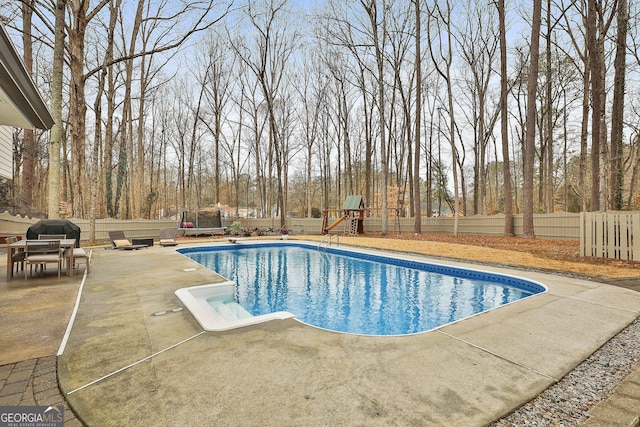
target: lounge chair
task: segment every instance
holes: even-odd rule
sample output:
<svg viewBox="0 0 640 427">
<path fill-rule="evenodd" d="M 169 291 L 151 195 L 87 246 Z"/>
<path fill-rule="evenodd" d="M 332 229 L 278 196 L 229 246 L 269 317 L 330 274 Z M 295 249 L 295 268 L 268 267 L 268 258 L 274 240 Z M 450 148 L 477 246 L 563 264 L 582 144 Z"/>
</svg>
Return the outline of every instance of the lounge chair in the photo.
<svg viewBox="0 0 640 427">
<path fill-rule="evenodd" d="M 161 229 L 160 232 L 160 245 L 164 247 L 167 246 L 174 246 L 178 245 L 178 243 L 175 238 L 176 232 L 176 230 L 171 228 L 167 228 L 165 229 Z"/>
<path fill-rule="evenodd" d="M 134 245 L 126 238 L 124 232 L 120 230 L 116 231 L 108 231 L 108 233 L 113 249 L 124 250 L 135 250 L 144 248 L 148 245 L 138 244 Z"/>
</svg>

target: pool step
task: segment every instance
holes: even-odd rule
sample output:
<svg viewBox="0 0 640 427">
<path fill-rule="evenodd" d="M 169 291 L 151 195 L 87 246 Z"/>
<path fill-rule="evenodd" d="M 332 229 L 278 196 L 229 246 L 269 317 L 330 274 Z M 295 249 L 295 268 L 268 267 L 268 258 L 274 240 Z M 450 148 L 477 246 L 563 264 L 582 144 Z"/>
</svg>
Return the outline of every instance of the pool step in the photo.
<svg viewBox="0 0 640 427">
<path fill-rule="evenodd" d="M 214 301 L 209 301 L 209 305 L 213 308 L 214 312 L 224 319 L 226 321 L 230 321 L 242 319 L 251 317 L 253 316 L 242 307 L 234 301 L 230 301 L 212 300 Z"/>
</svg>

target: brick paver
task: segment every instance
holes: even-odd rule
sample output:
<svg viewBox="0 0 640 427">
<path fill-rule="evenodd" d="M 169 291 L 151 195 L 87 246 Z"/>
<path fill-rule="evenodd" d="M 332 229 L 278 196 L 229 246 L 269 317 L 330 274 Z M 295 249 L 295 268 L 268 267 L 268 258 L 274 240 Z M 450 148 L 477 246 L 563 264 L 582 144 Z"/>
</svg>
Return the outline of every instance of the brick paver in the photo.
<svg viewBox="0 0 640 427">
<path fill-rule="evenodd" d="M 56 370 L 56 356 L 43 357 L 45 358 L 34 359 L 6 365 L 0 366 L 0 406 L 38 406 L 63 405 L 65 409 L 65 426 L 72 427 L 84 426 L 68 406 L 58 386 Z"/>
</svg>

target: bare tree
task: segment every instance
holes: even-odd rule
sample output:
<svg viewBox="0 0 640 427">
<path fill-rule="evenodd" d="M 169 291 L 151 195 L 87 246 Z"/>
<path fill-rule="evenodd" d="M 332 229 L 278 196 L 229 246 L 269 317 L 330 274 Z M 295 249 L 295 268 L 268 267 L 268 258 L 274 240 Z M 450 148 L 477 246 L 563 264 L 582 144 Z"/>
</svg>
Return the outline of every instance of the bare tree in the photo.
<svg viewBox="0 0 640 427">
<path fill-rule="evenodd" d="M 337 143 L 337 168 L 341 170 L 344 162 L 344 184 L 347 193 L 353 194 L 353 176 L 351 168 L 352 164 L 351 158 L 352 152 L 350 144 L 351 140 L 350 133 L 350 127 L 352 104 L 350 93 L 351 86 L 349 80 L 350 71 L 348 65 L 342 55 L 332 50 L 324 55 L 323 62 L 332 78 L 334 93 L 333 91 L 332 96 L 324 98 L 324 102 L 330 102 L 331 99 L 335 99 L 334 114 L 329 116 L 336 133 Z M 343 179 L 336 180 L 338 198 L 342 197 Z"/>
<path fill-rule="evenodd" d="M 126 205 L 128 208 L 126 212 L 127 217 L 139 218 L 140 208 L 140 194 L 135 191 L 138 189 L 138 183 L 142 183 L 141 178 L 141 174 L 136 173 L 138 169 L 142 165 L 136 165 L 134 153 L 134 123 L 132 99 L 133 88 L 132 84 L 134 76 L 134 55 L 137 49 L 138 37 L 142 23 L 145 0 L 138 0 L 130 36 L 128 42 L 123 41 L 123 48 L 127 53 L 128 58 L 124 62 L 125 74 L 123 108 L 122 118 L 123 122 L 122 133 L 122 143 L 126 145 L 126 152 L 128 167 L 129 184 L 127 187 L 127 195 L 128 197 Z M 138 129 L 142 126 L 142 117 L 138 116 Z"/>
<path fill-rule="evenodd" d="M 490 89 L 490 83 L 494 74 L 494 64 L 497 51 L 499 38 L 496 33 L 495 26 L 495 13 L 488 5 L 483 7 L 468 3 L 461 20 L 462 23 L 456 32 L 456 38 L 460 47 L 461 53 L 470 74 L 468 89 L 464 92 L 471 105 L 466 114 L 470 123 L 474 130 L 473 205 L 473 214 L 487 214 L 487 200 L 486 191 L 488 186 L 486 181 L 487 149 L 498 115 L 499 110 L 496 105 L 495 111 L 490 111 L 489 101 Z"/>
<path fill-rule="evenodd" d="M 544 137 L 544 145 L 541 150 L 542 159 L 540 163 L 541 175 L 541 187 L 543 195 L 542 200 L 546 213 L 551 213 L 554 209 L 553 205 L 554 201 L 553 174 L 553 147 L 554 143 L 553 132 L 553 111 L 552 88 L 552 38 L 554 25 L 551 21 L 551 0 L 546 0 L 546 30 L 545 39 L 546 43 L 545 50 L 545 96 L 543 112 L 544 130 L 540 132 Z"/>
<path fill-rule="evenodd" d="M 408 204 L 409 210 L 409 215 L 415 217 L 414 186 L 413 172 L 415 132 L 413 104 L 414 100 L 413 93 L 416 84 L 415 64 L 411 64 L 409 59 L 412 41 L 416 40 L 410 25 L 415 19 L 415 9 L 408 4 L 400 3 L 393 4 L 394 8 L 390 10 L 387 28 L 388 37 L 391 50 L 387 59 L 393 72 L 393 83 L 391 87 L 391 96 L 389 121 L 389 149 L 395 169 L 396 181 L 395 185 L 399 190 L 396 204 L 399 213 L 406 205 L 405 196 L 408 188 L 409 198 Z"/>
<path fill-rule="evenodd" d="M 415 64 L 416 84 L 415 107 L 414 158 L 413 184 L 414 198 L 414 233 L 421 233 L 421 218 L 422 214 L 421 207 L 420 171 L 421 149 L 421 130 L 422 80 L 421 51 L 421 23 L 420 0 L 414 0 L 415 12 Z"/>
<path fill-rule="evenodd" d="M 240 43 L 234 43 L 233 48 L 239 57 L 254 74 L 261 88 L 269 121 L 269 132 L 270 146 L 273 150 L 277 172 L 277 203 L 280 210 L 284 209 L 284 159 L 286 154 L 283 150 L 284 136 L 278 127 L 276 107 L 281 90 L 287 64 L 295 46 L 296 34 L 287 28 L 281 18 L 286 12 L 287 0 L 267 0 L 258 5 L 250 2 L 246 8 L 246 13 L 255 38 L 252 46 Z M 281 210 L 280 221 L 280 226 L 285 227 L 285 215 Z"/>
<path fill-rule="evenodd" d="M 504 234 L 510 236 L 514 234 L 513 213 L 511 182 L 511 177 L 508 130 L 508 111 L 507 102 L 508 86 L 507 63 L 506 29 L 505 18 L 505 0 L 498 0 L 497 5 L 499 16 L 500 59 L 500 104 L 501 126 L 501 139 L 503 163 L 504 208 L 505 219 Z"/>
<path fill-rule="evenodd" d="M 453 96 L 453 85 L 451 73 L 451 69 L 453 60 L 452 43 L 451 10 L 451 6 L 448 0 L 445 3 L 447 8 L 443 11 L 437 2 L 432 9 L 428 8 L 429 14 L 429 23 L 427 32 L 430 50 L 430 54 L 437 71 L 445 82 L 447 95 L 447 111 L 449 118 L 449 132 L 448 137 L 451 148 L 452 156 L 452 166 L 454 193 L 453 209 L 454 223 L 454 229 L 453 233 L 456 237 L 458 233 L 460 206 L 458 167 L 458 151 L 456 147 L 456 123 Z M 436 58 L 435 47 L 439 47 L 439 60 Z M 440 38 L 438 45 L 434 45 L 436 36 Z M 431 24 L 435 24 L 435 28 L 431 28 Z"/>
<path fill-rule="evenodd" d="M 74 215 L 83 216 L 86 209 L 85 192 L 85 140 L 86 118 L 85 86 L 88 78 L 102 69 L 106 65 L 102 64 L 85 72 L 85 35 L 90 23 L 111 0 L 102 0 L 90 10 L 88 2 L 80 0 L 69 0 L 71 21 L 69 29 L 69 58 L 71 81 L 71 90 L 70 115 L 72 165 L 71 169 L 74 203 Z M 156 16 L 152 19 L 172 22 L 175 30 L 180 23 L 183 31 L 170 31 L 165 28 L 163 32 L 165 37 L 170 37 L 169 41 L 161 45 L 155 45 L 152 52 L 142 51 L 129 51 L 122 56 L 113 59 L 113 63 L 125 61 L 151 54 L 170 50 L 180 46 L 192 35 L 213 25 L 227 13 L 229 6 L 220 16 L 210 19 L 213 12 L 219 5 L 213 0 L 200 0 L 187 3 L 179 11 L 172 10 L 170 18 L 163 16 Z M 195 19 L 191 22 L 181 22 L 181 20 L 195 15 Z M 130 125 L 121 123 L 121 129 L 126 130 L 123 126 Z M 127 132 L 131 136 L 131 128 Z M 125 155 L 126 151 L 120 153 Z"/>
<path fill-rule="evenodd" d="M 605 121 L 605 75 L 604 52 L 604 41 L 614 15 L 612 12 L 608 18 L 605 14 L 603 2 L 595 0 L 587 0 L 586 38 L 589 61 L 591 84 L 591 103 L 592 109 L 591 132 L 591 192 L 590 211 L 596 211 L 601 209 L 601 185 L 602 177 L 600 165 L 602 155 L 601 151 L 606 148 L 605 141 L 606 136 Z"/>
<path fill-rule="evenodd" d="M 220 147 L 223 139 L 222 130 L 225 108 L 229 100 L 231 88 L 231 72 L 234 64 L 227 54 L 228 48 L 219 34 L 210 31 L 199 57 L 205 58 L 204 69 L 204 75 L 199 77 L 204 89 L 207 108 L 199 118 L 213 136 L 214 151 L 213 155 L 214 167 L 214 198 L 216 202 L 220 202 L 220 182 L 221 176 Z M 213 126 L 208 118 L 209 113 L 212 118 Z"/>
<path fill-rule="evenodd" d="M 85 152 L 86 148 L 86 113 L 85 86 L 86 78 L 84 73 L 85 61 L 85 35 L 89 23 L 110 0 L 102 0 L 91 9 L 89 2 L 80 0 L 69 0 L 70 9 L 72 21 L 69 28 L 69 59 L 71 94 L 69 118 L 70 126 L 72 162 L 71 166 L 72 176 L 71 180 L 72 184 L 73 206 L 73 214 L 78 217 L 83 217 L 85 213 L 85 186 L 84 181 L 86 174 Z M 58 166 L 52 163 L 52 167 Z"/>
<path fill-rule="evenodd" d="M 327 1 L 327 11 L 322 14 L 319 20 L 321 27 L 318 31 L 322 42 L 341 49 L 346 59 L 344 63 L 352 67 L 352 83 L 359 89 L 363 130 L 362 136 L 365 143 L 364 180 L 365 201 L 376 210 L 381 210 L 382 198 L 386 201 L 381 213 L 384 217 L 388 215 L 386 207 L 388 171 L 388 166 L 377 168 L 376 158 L 388 164 L 388 155 L 379 155 L 386 141 L 386 131 L 381 135 L 380 124 L 388 125 L 385 117 L 381 122 L 379 113 L 386 114 L 380 111 L 380 88 L 384 97 L 385 85 L 380 80 L 373 30 L 374 23 L 377 32 L 377 20 L 379 14 L 382 18 L 387 11 L 386 5 L 378 15 L 377 2 L 365 2 L 358 0 L 349 3 L 345 9 L 343 1 Z M 332 178 L 328 172 L 323 175 L 326 208 L 330 205 L 330 195 L 326 193 L 330 187 L 328 180 Z M 323 162 L 326 167 L 331 162 L 329 145 L 323 152 Z M 323 123 L 323 138 L 328 138 L 327 129 Z M 370 13 L 375 7 L 376 13 L 372 22 Z M 380 54 L 380 65 L 384 67 L 384 58 Z M 373 198 L 379 188 L 380 198 Z M 383 34 L 382 41 L 386 40 L 386 31 L 381 31 Z M 385 180 L 385 184 L 379 184 L 379 180 Z M 383 222 L 389 223 L 387 218 L 383 218 Z M 381 140 L 380 144 L 376 144 L 376 140 Z M 378 173 L 382 168 L 385 173 Z"/>
<path fill-rule="evenodd" d="M 101 216 L 129 217 L 150 216 L 156 207 L 170 209 L 169 197 L 188 207 L 215 200 L 236 205 L 254 200 L 260 216 L 287 215 L 288 186 L 292 185 L 291 203 L 309 216 L 313 207 L 338 207 L 345 194 L 362 192 L 367 203 L 383 214 L 383 231 L 387 233 L 391 186 L 398 186 L 400 203 L 407 190 L 416 232 L 422 228 L 420 199 L 438 198 L 457 215 L 469 211 L 483 214 L 504 201 L 505 234 L 513 234 L 513 215 L 524 207 L 526 222 L 539 210 L 553 211 L 557 188 L 564 188 L 564 209 L 575 209 L 581 197 L 584 209 L 618 209 L 638 202 L 634 193 L 640 174 L 640 139 L 635 137 L 636 99 L 627 95 L 636 92 L 635 68 L 623 62 L 629 31 L 626 57 L 638 57 L 633 41 L 636 15 L 625 0 L 599 1 L 546 0 L 546 52 L 534 67 L 534 55 L 541 47 L 515 38 L 506 49 L 507 19 L 519 19 L 497 0 L 497 20 L 487 6 L 441 0 L 431 2 L 384 0 L 323 0 L 307 22 L 318 23 L 304 37 L 293 16 L 294 3 L 283 0 L 247 0 L 232 3 L 237 7 L 222 24 L 239 35 L 229 45 L 238 56 L 226 58 L 222 41 L 211 54 L 199 54 L 198 83 L 187 81 L 185 67 L 178 67 L 173 75 L 165 76 L 163 66 L 191 36 L 221 20 L 215 0 L 196 0 L 169 7 L 167 2 L 131 1 L 131 16 L 125 16 L 122 0 L 60 0 L 56 4 L 33 0 L 1 3 L 14 31 L 23 31 L 25 64 L 29 63 L 29 40 L 33 41 L 34 81 L 51 83 L 53 108 L 58 124 L 51 133 L 50 158 L 30 155 L 28 135 L 16 153 L 16 171 L 24 199 L 32 197 L 34 207 L 48 196 L 46 186 L 40 187 L 38 172 L 49 167 L 49 215 L 57 216 L 60 198 L 73 201 L 74 214 L 94 219 Z M 58 43 L 52 43 L 51 6 L 62 5 Z M 183 84 L 161 104 L 159 87 L 169 80 Z M 48 73 L 50 47 L 64 49 L 64 27 L 68 28 L 67 65 L 59 49 Z M 302 63 L 301 49 L 318 48 L 312 61 Z M 494 129 L 501 114 L 502 160 Z M 616 15 L 618 41 L 607 32 Z M 60 74 L 66 65 L 71 84 L 67 89 Z M 501 57 L 499 87 L 496 73 L 498 45 Z M 492 100 L 500 86 L 500 110 Z M 535 80 L 547 89 L 530 91 Z M 579 157 L 571 142 L 581 140 Z M 64 106 L 62 93 L 69 93 L 70 104 Z M 582 96 L 582 124 L 577 106 Z M 433 74 L 425 55 L 436 64 Z M 508 76 L 507 61 L 515 66 Z"/>
<path fill-rule="evenodd" d="M 243 151 L 243 130 L 245 126 L 244 120 L 245 108 L 244 104 L 246 100 L 245 93 L 244 82 L 242 78 L 238 78 L 239 90 L 237 96 L 230 96 L 231 100 L 238 108 L 238 120 L 235 126 L 231 126 L 232 138 L 223 138 L 223 148 L 227 153 L 233 178 L 234 190 L 235 214 L 238 218 L 240 211 L 241 174 L 243 170 L 249 163 L 249 156 L 247 154 L 250 150 Z M 244 202 L 247 209 L 247 217 L 249 214 L 249 203 L 248 196 Z M 239 70 L 238 75 L 243 74 L 244 70 Z"/>
<path fill-rule="evenodd" d="M 386 143 L 385 95 L 384 76 L 384 63 L 383 52 L 385 48 L 384 14 L 386 10 L 385 4 L 383 2 L 383 30 L 379 31 L 377 0 L 360 0 L 361 4 L 368 16 L 371 27 L 372 39 L 375 54 L 375 58 L 377 69 L 377 84 L 380 140 L 381 176 L 382 180 L 381 185 L 381 208 L 382 212 L 381 223 L 381 231 L 382 235 L 388 234 L 388 161 Z M 381 39 L 380 35 L 381 31 L 383 35 Z"/>
<path fill-rule="evenodd" d="M 590 104 L 589 100 L 590 94 L 590 67 L 588 50 L 586 44 L 586 38 L 584 34 L 578 34 L 586 21 L 586 17 L 585 2 L 575 2 L 571 1 L 570 3 L 577 11 L 580 21 L 580 25 L 577 25 L 577 32 L 573 29 L 567 13 L 563 14 L 564 22 L 564 29 L 571 42 L 575 54 L 569 54 L 565 48 L 566 57 L 573 62 L 575 67 L 581 75 L 582 79 L 582 91 L 581 89 L 582 100 L 580 136 L 580 148 L 578 174 L 578 180 L 575 190 L 579 194 L 581 201 L 581 210 L 587 210 L 589 201 L 587 181 L 588 141 L 589 117 Z M 568 11 L 570 7 L 561 2 L 561 8 Z M 578 58 L 581 63 L 578 63 Z"/>
<path fill-rule="evenodd" d="M 623 139 L 624 108 L 627 40 L 627 35 L 629 20 L 627 4 L 627 0 L 618 0 L 617 21 L 616 53 L 614 63 L 615 70 L 613 94 L 613 99 L 611 123 L 611 138 L 610 177 L 609 206 L 611 209 L 618 210 L 622 209 L 623 201 L 623 180 L 624 176 L 623 159 L 624 144 Z"/>
<path fill-rule="evenodd" d="M 322 104 L 328 103 L 327 94 L 326 81 L 317 60 L 309 56 L 304 56 L 304 68 L 309 71 L 300 75 L 296 87 L 303 107 L 297 112 L 302 126 L 301 132 L 306 151 L 305 166 L 306 171 L 305 180 L 305 191 L 306 217 L 312 218 L 312 184 L 314 164 L 314 159 L 313 154 L 319 138 L 320 124 L 322 109 Z"/>
<path fill-rule="evenodd" d="M 36 165 L 37 148 L 34 131 L 31 129 L 24 129 L 23 146 L 23 169 L 21 187 L 22 187 L 21 196 L 25 205 L 31 206 L 33 201 L 33 194 L 35 167 Z M 25 0 L 22 4 L 22 9 L 23 23 L 22 27 L 23 53 L 23 61 L 27 72 L 31 75 L 33 72 L 33 54 L 32 25 L 33 9 L 35 6 L 35 0 Z"/>
<path fill-rule="evenodd" d="M 100 178 L 101 174 L 99 171 L 100 149 L 102 145 L 102 98 L 107 80 L 109 69 L 106 64 L 111 62 L 113 58 L 114 40 L 114 34 L 118 13 L 120 9 L 121 0 L 117 0 L 109 5 L 110 13 L 109 23 L 107 29 L 107 44 L 103 61 L 104 66 L 101 72 L 97 75 L 98 79 L 97 92 L 94 104 L 95 123 L 94 128 L 94 142 L 92 156 L 90 206 L 90 219 L 89 244 L 95 244 L 96 220 L 97 214 L 98 194 L 100 187 Z M 109 137 L 111 132 L 108 132 Z"/>
<path fill-rule="evenodd" d="M 591 83 L 591 100 L 592 110 L 591 133 L 591 172 L 592 173 L 590 211 L 596 211 L 600 209 L 600 137 L 602 118 L 604 114 L 604 109 L 603 100 L 601 94 L 604 84 L 602 76 L 603 63 L 602 62 L 602 54 L 599 50 L 600 45 L 597 41 L 597 33 L 598 9 L 596 4 L 596 0 L 588 0 L 588 6 L 586 24 L 586 37 L 589 60 Z"/>
<path fill-rule="evenodd" d="M 52 112 L 55 122 L 51 130 L 49 152 L 49 168 L 48 181 L 49 193 L 48 214 L 49 218 L 59 218 L 60 188 L 60 153 L 63 136 L 62 101 L 65 41 L 65 16 L 66 0 L 57 0 L 55 6 L 55 19 L 54 42 L 51 91 L 52 95 Z"/>
<path fill-rule="evenodd" d="M 177 182 L 179 196 L 179 203 L 182 208 L 191 208 L 198 207 L 197 195 L 195 190 L 196 180 L 196 156 L 199 150 L 202 134 L 202 128 L 200 130 L 198 117 L 202 102 L 204 90 L 201 85 L 196 88 L 197 93 L 192 93 L 193 88 L 185 80 L 177 82 L 173 87 L 175 103 L 171 109 L 174 119 L 176 134 L 171 142 L 178 161 Z"/>
<path fill-rule="evenodd" d="M 533 0 L 533 7 L 530 52 L 530 62 L 527 86 L 526 136 L 524 155 L 523 224 L 523 237 L 534 237 L 533 209 L 534 189 L 533 181 L 535 154 L 535 150 L 536 106 L 536 98 L 538 79 L 539 65 L 539 45 L 541 21 L 542 0 Z"/>
</svg>

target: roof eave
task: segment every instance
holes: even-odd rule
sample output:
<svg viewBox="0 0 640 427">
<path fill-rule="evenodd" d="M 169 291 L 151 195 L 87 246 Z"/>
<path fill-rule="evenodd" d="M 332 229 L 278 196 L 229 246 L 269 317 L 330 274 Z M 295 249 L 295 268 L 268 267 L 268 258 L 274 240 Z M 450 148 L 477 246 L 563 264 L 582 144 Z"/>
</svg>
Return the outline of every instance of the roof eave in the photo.
<svg viewBox="0 0 640 427">
<path fill-rule="evenodd" d="M 24 128 L 50 129 L 55 121 L 49 109 L 43 100 L 3 25 L 0 22 L 0 124 L 5 125 Z"/>
</svg>

